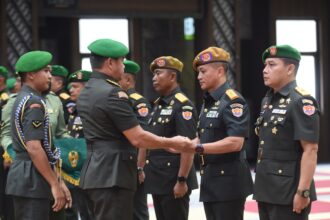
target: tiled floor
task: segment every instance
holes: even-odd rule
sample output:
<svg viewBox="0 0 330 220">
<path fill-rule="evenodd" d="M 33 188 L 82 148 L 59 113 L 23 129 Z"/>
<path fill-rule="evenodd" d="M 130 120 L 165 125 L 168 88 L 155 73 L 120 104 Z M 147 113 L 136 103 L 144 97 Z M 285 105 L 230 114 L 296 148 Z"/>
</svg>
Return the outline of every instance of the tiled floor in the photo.
<svg viewBox="0 0 330 220">
<path fill-rule="evenodd" d="M 321 164 L 317 166 L 316 172 L 314 178 L 316 184 L 318 197 L 318 201 L 314 202 L 312 206 L 312 210 L 309 219 L 312 220 L 330 220 L 330 164 L 324 165 L 326 164 Z M 202 203 L 199 202 L 199 190 L 194 190 L 191 196 L 189 220 L 206 220 L 204 212 Z M 250 195 L 247 200 L 245 207 L 245 211 L 244 218 L 246 220 L 257 220 L 259 219 L 257 211 L 257 207 L 256 202 L 252 200 Z M 156 220 L 152 203 L 152 200 L 150 196 L 148 196 L 148 201 L 150 217 L 150 220 Z"/>
</svg>

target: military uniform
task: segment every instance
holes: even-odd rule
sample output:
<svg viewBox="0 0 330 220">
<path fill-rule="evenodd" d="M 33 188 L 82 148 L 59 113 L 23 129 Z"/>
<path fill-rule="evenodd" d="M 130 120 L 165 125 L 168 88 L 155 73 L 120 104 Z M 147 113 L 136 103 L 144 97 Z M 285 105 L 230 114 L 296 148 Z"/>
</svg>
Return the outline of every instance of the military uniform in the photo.
<svg viewBox="0 0 330 220">
<path fill-rule="evenodd" d="M 153 196 L 157 219 L 187 219 L 189 208 L 189 196 L 192 190 L 198 187 L 194 166 L 192 166 L 187 179 L 188 191 L 184 197 L 177 199 L 174 198 L 173 192 L 173 188 L 177 182 L 178 175 L 180 164 L 180 154 L 176 154 L 170 153 L 164 150 L 150 150 L 145 167 L 146 178 L 145 181 L 145 186 L 146 192 L 152 194 Z M 156 100 L 149 125 L 149 130 L 158 136 L 171 137 L 179 135 L 194 139 L 196 136 L 197 114 L 194 106 L 190 100 L 181 92 L 179 88 L 177 88 L 171 92 L 171 94 L 165 97 L 161 97 L 157 100 Z M 165 214 L 164 212 L 164 205 L 160 204 L 165 202 L 167 209 Z"/>
<path fill-rule="evenodd" d="M 313 142 L 318 142 L 319 128 L 319 114 L 318 105 L 314 98 L 296 85 L 296 81 L 292 81 L 275 94 L 271 89 L 262 101 L 260 117 L 256 121 L 256 130 L 259 136 L 259 146 L 256 173 L 254 199 L 261 203 L 265 203 L 288 206 L 292 210 L 293 197 L 296 193 L 300 177 L 300 166 L 302 151 L 300 140 L 305 140 Z M 316 200 L 316 195 L 314 183 L 313 181 L 310 187 L 310 197 L 311 201 Z M 310 207 L 303 210 L 303 215 L 309 214 Z M 287 216 L 286 219 L 296 219 L 292 216 Z M 301 215 L 295 214 L 300 219 Z"/>
<path fill-rule="evenodd" d="M 245 159 L 245 152 L 243 148 L 241 152 L 234 152 L 223 154 L 205 155 L 201 155 L 201 178 L 200 201 L 204 202 L 204 206 L 207 219 L 228 219 L 229 215 L 233 219 L 239 219 L 243 216 L 244 204 L 246 197 L 252 193 L 252 180 L 248 164 Z M 199 119 L 200 119 L 198 131 L 201 144 L 219 141 L 230 136 L 241 137 L 248 138 L 249 112 L 248 107 L 243 97 L 236 91 L 230 88 L 229 84 L 225 83 L 213 92 L 205 94 L 203 107 L 202 107 Z M 217 204 L 222 204 L 222 206 L 217 206 Z"/>
<path fill-rule="evenodd" d="M 136 150 L 127 139 L 122 132 L 130 128 L 137 126 L 138 122 L 134 114 L 128 99 L 127 95 L 112 78 L 102 73 L 94 71 L 78 98 L 77 107 L 78 111 L 83 123 L 85 138 L 87 142 L 87 158 L 81 172 L 80 187 L 85 190 L 89 204 L 89 210 L 101 206 L 102 208 L 95 213 L 94 219 L 132 219 L 133 196 L 137 186 Z M 103 206 L 105 202 L 108 206 Z"/>
<path fill-rule="evenodd" d="M 13 141 L 13 148 L 16 153 L 16 160 L 14 160 L 9 171 L 6 188 L 6 193 L 14 197 L 15 212 L 15 216 L 19 219 L 27 214 L 30 219 L 48 219 L 49 206 L 51 196 L 50 187 L 46 180 L 42 177 L 33 164 L 26 150 L 25 141 L 30 140 L 46 140 L 42 143 L 50 142 L 51 137 L 50 133 L 45 132 L 46 129 L 49 130 L 47 122 L 46 109 L 45 104 L 41 97 L 33 90 L 27 86 L 23 86 L 21 91 L 18 95 L 13 107 L 11 118 L 11 124 L 14 125 L 11 130 Z M 23 214 L 22 208 L 32 208 L 28 213 Z M 18 127 L 17 123 L 20 123 Z"/>
<path fill-rule="evenodd" d="M 139 123 L 143 129 L 147 129 L 148 122 L 150 115 L 150 111 L 151 107 L 149 102 L 141 95 L 135 91 L 136 90 L 132 88 L 127 90 L 127 92 L 128 96 L 133 108 L 133 110 L 138 119 Z M 137 191 L 135 192 L 133 204 L 134 208 L 133 215 L 133 220 L 148 220 L 149 218 L 148 208 L 147 203 L 147 196 L 145 192 L 144 185 L 144 183 L 140 184 L 138 184 L 137 189 Z"/>
</svg>

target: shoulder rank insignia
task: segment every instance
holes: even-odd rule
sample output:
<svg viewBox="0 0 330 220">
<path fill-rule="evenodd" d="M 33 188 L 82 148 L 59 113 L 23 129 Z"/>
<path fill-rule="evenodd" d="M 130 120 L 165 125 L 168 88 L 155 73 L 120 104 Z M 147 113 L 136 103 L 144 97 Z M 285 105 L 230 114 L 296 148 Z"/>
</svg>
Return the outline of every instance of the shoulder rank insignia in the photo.
<svg viewBox="0 0 330 220">
<path fill-rule="evenodd" d="M 37 128 L 41 126 L 42 124 L 42 122 L 38 120 L 34 120 L 33 119 L 32 124 L 34 127 L 35 128 Z"/>
<path fill-rule="evenodd" d="M 112 84 L 118 87 L 120 87 L 120 85 L 116 82 L 112 80 L 108 79 L 106 81 L 110 84 Z"/>
<path fill-rule="evenodd" d="M 123 91 L 119 91 L 118 94 L 119 98 L 124 98 L 128 99 L 128 98 L 127 94 Z"/>
<path fill-rule="evenodd" d="M 238 94 L 232 89 L 228 89 L 226 92 L 227 96 L 232 100 L 239 98 Z"/>
<path fill-rule="evenodd" d="M 300 87 L 297 86 L 295 89 L 299 94 L 303 96 L 307 96 L 311 94 L 310 93 L 304 89 Z"/>
<path fill-rule="evenodd" d="M 6 93 L 2 93 L 1 96 L 1 100 L 5 100 L 4 101 L 9 99 L 9 95 Z"/>
<path fill-rule="evenodd" d="M 65 100 L 69 99 L 70 97 L 71 96 L 64 92 L 60 94 L 59 97 Z"/>
<path fill-rule="evenodd" d="M 175 98 L 177 99 L 182 103 L 186 102 L 188 99 L 186 96 L 181 93 L 177 93 L 176 95 L 175 93 Z"/>
<path fill-rule="evenodd" d="M 141 99 L 143 97 L 139 94 L 137 93 L 133 93 L 129 95 L 129 97 L 134 99 L 137 100 Z"/>
</svg>

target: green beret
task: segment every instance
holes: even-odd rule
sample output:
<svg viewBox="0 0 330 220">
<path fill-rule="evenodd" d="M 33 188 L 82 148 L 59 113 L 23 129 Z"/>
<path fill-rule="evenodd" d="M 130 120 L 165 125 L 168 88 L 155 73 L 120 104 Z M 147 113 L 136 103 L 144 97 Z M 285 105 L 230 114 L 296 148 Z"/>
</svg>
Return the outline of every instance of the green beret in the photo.
<svg viewBox="0 0 330 220">
<path fill-rule="evenodd" d="M 65 78 L 67 77 L 69 72 L 68 71 L 64 66 L 58 65 L 52 65 L 52 72 L 51 72 L 53 76 L 60 76 Z"/>
<path fill-rule="evenodd" d="M 130 60 L 126 60 L 123 62 L 125 66 L 124 72 L 127 73 L 129 73 L 135 75 L 140 71 L 140 66 L 135 62 Z"/>
<path fill-rule="evenodd" d="M 266 59 L 270 57 L 279 58 L 287 58 L 295 60 L 299 62 L 301 58 L 301 55 L 299 51 L 289 45 L 274 45 L 276 46 L 271 46 L 264 51 L 262 55 L 262 62 L 264 63 Z"/>
<path fill-rule="evenodd" d="M 4 77 L 5 78 L 9 77 L 8 76 L 8 71 L 6 67 L 2 66 L 0 66 L 0 75 Z"/>
<path fill-rule="evenodd" d="M 70 82 L 85 82 L 89 80 L 90 76 L 92 73 L 93 72 L 83 70 L 79 70 L 69 75 L 68 80 Z"/>
<path fill-rule="evenodd" d="M 208 63 L 217 62 L 228 62 L 230 59 L 230 54 L 225 50 L 221 48 L 217 47 L 210 47 L 202 51 L 194 58 L 193 63 L 193 68 L 196 72 L 198 66 L 203 65 Z"/>
<path fill-rule="evenodd" d="M 13 89 L 15 87 L 16 79 L 17 78 L 8 78 L 6 81 L 6 88 L 9 90 Z"/>
<path fill-rule="evenodd" d="M 19 72 L 23 73 L 28 72 L 34 72 L 39 70 L 47 66 L 51 62 L 52 58 L 52 54 L 46 51 L 31 51 L 22 55 L 17 61 L 15 67 L 16 71 Z"/>
<path fill-rule="evenodd" d="M 182 72 L 183 66 L 184 66 L 182 62 L 178 59 L 174 57 L 170 56 L 161 56 L 152 61 L 150 65 L 150 69 L 152 72 L 156 69 L 169 69 L 178 70 L 176 71 Z"/>
<path fill-rule="evenodd" d="M 109 39 L 98 39 L 90 44 L 88 47 L 89 50 L 93 53 L 97 55 L 105 57 L 116 58 L 123 57 L 127 55 L 129 51 L 128 49 L 125 45 L 120 42 Z"/>
</svg>

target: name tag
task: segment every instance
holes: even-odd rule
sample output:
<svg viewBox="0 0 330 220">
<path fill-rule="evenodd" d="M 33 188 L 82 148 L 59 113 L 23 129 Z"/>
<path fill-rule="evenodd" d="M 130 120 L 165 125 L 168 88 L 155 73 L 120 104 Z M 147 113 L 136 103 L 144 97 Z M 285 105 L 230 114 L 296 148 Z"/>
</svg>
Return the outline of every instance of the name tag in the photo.
<svg viewBox="0 0 330 220">
<path fill-rule="evenodd" d="M 160 115 L 171 115 L 172 113 L 172 109 L 162 109 L 160 113 Z"/>
<path fill-rule="evenodd" d="M 287 110 L 285 109 L 273 109 L 272 113 L 279 114 L 285 114 Z"/>
<path fill-rule="evenodd" d="M 207 113 L 206 118 L 217 118 L 219 114 L 217 111 L 211 111 Z"/>
</svg>

